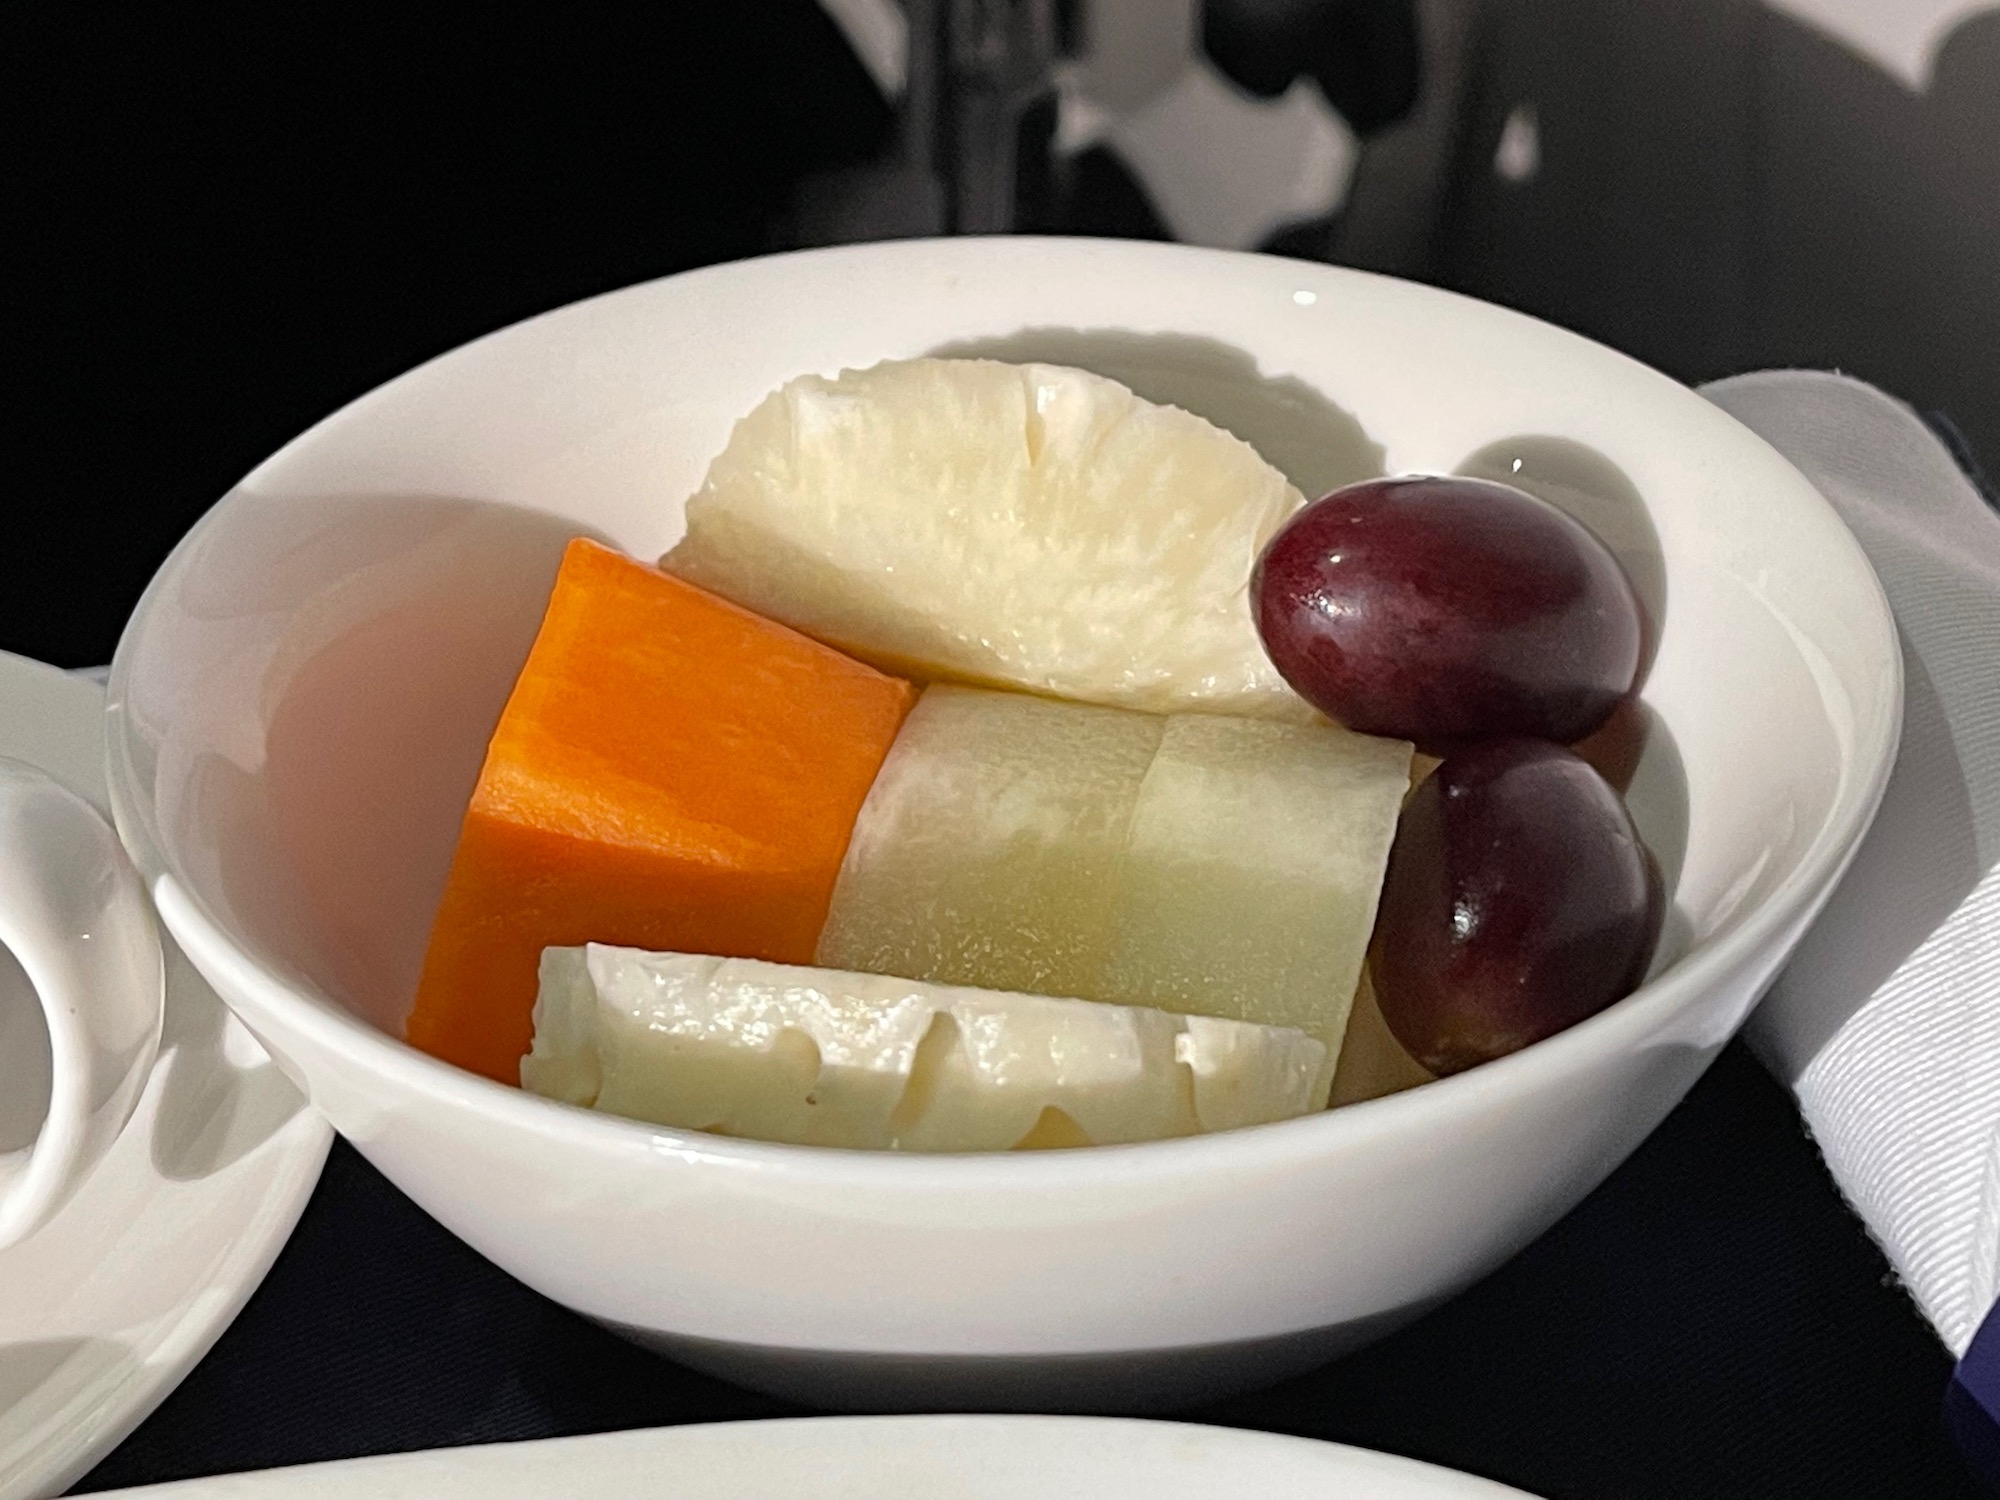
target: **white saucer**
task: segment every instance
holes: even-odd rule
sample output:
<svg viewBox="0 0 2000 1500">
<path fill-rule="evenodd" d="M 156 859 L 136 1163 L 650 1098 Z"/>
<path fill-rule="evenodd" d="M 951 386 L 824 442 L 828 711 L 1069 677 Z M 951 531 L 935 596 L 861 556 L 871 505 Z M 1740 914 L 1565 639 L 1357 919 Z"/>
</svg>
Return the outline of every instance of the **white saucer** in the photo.
<svg viewBox="0 0 2000 1500">
<path fill-rule="evenodd" d="M 95 1175 L 53 1222 L 0 1256 L 0 1500 L 57 1494 L 79 1477 L 148 1415 L 206 1352 L 257 1287 L 293 1228 L 319 1175 L 332 1134 L 161 932 L 170 961 L 162 1048 L 136 1115 Z M 103 810 L 102 686 L 37 662 L 0 652 L 0 752 L 44 768 Z"/>
<path fill-rule="evenodd" d="M 1418 1462 L 1328 1443 L 1247 1431 L 1161 1422 L 1038 1416 L 917 1416 L 734 1422 L 380 1457 L 197 1480 L 120 1493 L 183 1500 L 371 1500 L 391 1496 L 446 1500 L 527 1500 L 554 1495 L 589 1495 L 595 1500 L 767 1500 L 778 1495 L 818 1500 L 879 1500 L 890 1495 L 940 1500 L 1272 1500 L 1531 1500 L 1523 1492 Z"/>
</svg>

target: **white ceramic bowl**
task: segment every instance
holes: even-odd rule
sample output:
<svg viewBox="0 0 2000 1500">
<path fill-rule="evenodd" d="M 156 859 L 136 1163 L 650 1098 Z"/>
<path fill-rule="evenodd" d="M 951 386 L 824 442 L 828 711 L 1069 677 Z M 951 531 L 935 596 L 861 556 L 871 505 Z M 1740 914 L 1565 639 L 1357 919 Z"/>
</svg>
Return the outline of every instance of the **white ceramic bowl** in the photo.
<svg viewBox="0 0 2000 1500">
<path fill-rule="evenodd" d="M 1417 286 L 1299 262 L 1136 243 L 960 240 L 852 247 L 714 268 L 619 292 L 513 327 L 418 369 L 337 413 L 258 468 L 192 531 L 152 583 L 119 647 L 111 684 L 108 764 L 118 824 L 176 939 L 317 1106 L 393 1181 L 472 1246 L 549 1297 L 742 1382 L 840 1406 L 1157 1405 L 1282 1376 L 1391 1328 L 1483 1275 L 1561 1216 L 1655 1127 L 1740 1023 L 1843 869 L 1879 798 L 1900 723 L 1899 657 L 1887 606 L 1860 550 L 1806 481 L 1760 440 L 1682 387 L 1618 355 L 1525 317 Z M 562 539 L 588 531 L 651 558 L 680 534 L 681 507 L 736 418 L 785 378 L 1019 334 L 1006 348 L 1067 351 L 1223 414 L 1275 449 L 1308 431 L 1331 452 L 1377 443 L 1389 471 L 1450 470 L 1476 451 L 1528 454 L 1529 471 L 1592 470 L 1603 493 L 1628 480 L 1645 510 L 1607 521 L 1664 618 L 1645 700 L 1659 722 L 1631 794 L 1675 890 L 1664 969 L 1626 1002 L 1521 1054 L 1410 1093 L 1291 1122 L 1194 1140 L 1023 1156 L 916 1158 L 793 1148 L 678 1133 L 574 1110 L 453 1070 L 397 1040 L 433 905 L 488 733 L 534 630 Z"/>
</svg>

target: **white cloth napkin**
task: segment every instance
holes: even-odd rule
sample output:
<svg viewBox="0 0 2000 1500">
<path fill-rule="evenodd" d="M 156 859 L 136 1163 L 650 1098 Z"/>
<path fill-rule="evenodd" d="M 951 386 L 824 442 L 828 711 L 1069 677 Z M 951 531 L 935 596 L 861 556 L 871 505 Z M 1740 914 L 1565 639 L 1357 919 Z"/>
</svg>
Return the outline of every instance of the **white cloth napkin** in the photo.
<svg viewBox="0 0 2000 1500">
<path fill-rule="evenodd" d="M 1903 740 L 1881 810 L 1849 873 L 1750 1024 L 1751 1044 L 1791 1089 L 1834 1177 L 1947 1347 L 1960 1355 L 2000 1295 L 2000 520 L 1928 427 L 1906 407 L 1864 383 L 1829 373 L 1779 371 L 1740 376 L 1704 387 L 1702 393 L 1781 450 L 1828 498 L 1867 550 L 1892 604 L 1902 636 L 1907 685 Z"/>
</svg>

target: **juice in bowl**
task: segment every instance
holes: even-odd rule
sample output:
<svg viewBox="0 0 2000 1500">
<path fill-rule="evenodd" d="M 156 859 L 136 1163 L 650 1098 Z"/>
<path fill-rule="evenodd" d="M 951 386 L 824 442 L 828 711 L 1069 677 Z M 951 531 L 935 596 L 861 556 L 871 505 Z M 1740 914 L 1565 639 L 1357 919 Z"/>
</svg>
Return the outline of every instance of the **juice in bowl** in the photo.
<svg viewBox="0 0 2000 1500">
<path fill-rule="evenodd" d="M 1837 878 L 1879 798 L 1899 719 L 1899 663 L 1885 605 L 1859 551 L 1808 484 L 1760 441 L 1683 389 L 1617 355 L 1525 318 L 1412 285 L 1297 262 L 1141 244 L 1002 240 L 898 243 L 780 257 L 671 278 L 547 315 L 429 364 L 331 417 L 250 475 L 191 533 L 147 591 L 113 665 L 109 764 L 119 827 L 182 946 L 314 1101 L 385 1174 L 474 1247 L 545 1294 L 706 1370 L 822 1404 L 1158 1407 L 1282 1377 L 1394 1327 L 1488 1271 L 1574 1204 L 1655 1125 L 1734 1030 Z M 649 564 L 683 540 L 684 508 L 743 416 L 792 378 L 961 352 L 1090 366 L 1230 426 L 1314 488 L 1377 474 L 1503 473 L 1562 502 L 1566 485 L 1634 582 L 1653 624 L 1640 703 L 1595 746 L 1659 865 L 1666 921 L 1649 980 L 1628 997 L 1534 1045 L 1392 1096 L 1207 1133 L 1064 1150 L 917 1153 L 744 1139 L 577 1108 L 437 1059 L 403 1041 L 473 788 L 576 537 Z"/>
</svg>

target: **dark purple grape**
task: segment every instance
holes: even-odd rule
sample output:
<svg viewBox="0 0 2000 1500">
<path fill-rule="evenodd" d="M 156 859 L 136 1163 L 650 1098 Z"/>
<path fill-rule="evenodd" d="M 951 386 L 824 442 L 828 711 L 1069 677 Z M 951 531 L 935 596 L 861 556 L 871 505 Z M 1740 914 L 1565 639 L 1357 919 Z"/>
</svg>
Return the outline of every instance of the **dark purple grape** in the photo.
<svg viewBox="0 0 2000 1500">
<path fill-rule="evenodd" d="M 1271 539 L 1252 576 L 1252 607 L 1263 644 L 1278 671 L 1307 701 L 1350 729 L 1411 740 L 1434 753 L 1486 738 L 1523 734 L 1568 743 L 1590 734 L 1634 686 L 1643 635 L 1641 607 L 1618 559 L 1584 526 L 1547 503 L 1506 485 L 1454 476 L 1372 480 L 1342 488 L 1304 507 Z"/>
<path fill-rule="evenodd" d="M 1448 756 L 1418 788 L 1403 811 L 1389 861 L 1371 951 L 1371 975 L 1385 1021 L 1405 1048 L 1434 1073 L 1450 1074 L 1520 1049 L 1597 1013 L 1641 983 L 1660 934 L 1665 897 L 1658 866 L 1641 841 L 1621 800 L 1590 766 L 1570 751 L 1546 741 L 1517 738 L 1486 742 Z"/>
</svg>

